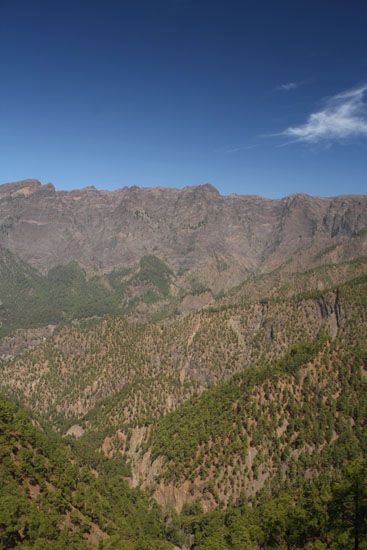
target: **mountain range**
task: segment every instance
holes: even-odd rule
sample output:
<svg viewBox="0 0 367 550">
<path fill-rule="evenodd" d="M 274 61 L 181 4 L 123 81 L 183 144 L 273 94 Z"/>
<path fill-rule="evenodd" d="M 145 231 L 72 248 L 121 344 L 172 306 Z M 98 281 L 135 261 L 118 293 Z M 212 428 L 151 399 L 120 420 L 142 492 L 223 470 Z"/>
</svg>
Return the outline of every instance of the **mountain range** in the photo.
<svg viewBox="0 0 367 550">
<path fill-rule="evenodd" d="M 12 328 L 58 322 L 63 319 L 121 312 L 143 319 L 197 309 L 210 304 L 218 296 L 253 276 L 278 271 L 289 273 L 302 271 L 321 265 L 351 260 L 366 254 L 367 201 L 366 196 L 349 196 L 322 198 L 298 194 L 276 200 L 236 195 L 223 196 L 210 184 L 180 189 L 127 187 L 116 191 L 99 191 L 92 187 L 69 192 L 56 191 L 52 184 L 41 185 L 36 179 L 0 185 L 0 271 L 2 278 L 0 321 Z M 19 312 L 6 303 L 6 294 L 14 296 L 13 302 L 21 295 L 26 306 Z"/>
<path fill-rule="evenodd" d="M 345 508 L 359 482 L 358 542 L 367 536 L 367 385 L 367 196 L 320 197 L 297 194 L 280 199 L 241 195 L 222 196 L 211 184 L 176 189 L 127 187 L 112 192 L 89 188 L 65 192 L 33 179 L 0 185 L 0 386 L 4 396 L 0 404 L 4 456 L 2 496 L 13 507 L 16 523 L 0 505 L 0 534 L 3 547 L 48 548 L 126 548 L 140 550 L 177 547 L 183 550 L 355 548 L 356 534 L 352 513 Z M 66 477 L 59 474 L 62 460 L 68 465 Z M 53 521 L 44 523 L 50 509 Z"/>
<path fill-rule="evenodd" d="M 367 200 L 365 196 L 343 196 L 332 198 L 311 197 L 302 193 L 271 200 L 256 196 L 236 195 L 223 196 L 210 184 L 188 187 L 182 189 L 125 187 L 116 191 L 100 191 L 92 187 L 74 191 L 56 191 L 52 184 L 41 185 L 36 179 L 0 185 L 0 245 L 42 273 L 46 273 L 50 268 L 76 261 L 90 274 L 134 267 L 142 257 L 153 254 L 169 264 L 174 271 L 188 270 L 199 275 L 215 288 L 229 287 L 241 281 L 248 271 L 264 272 L 278 268 L 288 262 L 293 269 L 306 268 L 317 264 L 322 253 L 324 261 L 338 261 L 352 258 L 365 252 L 365 239 Z"/>
</svg>

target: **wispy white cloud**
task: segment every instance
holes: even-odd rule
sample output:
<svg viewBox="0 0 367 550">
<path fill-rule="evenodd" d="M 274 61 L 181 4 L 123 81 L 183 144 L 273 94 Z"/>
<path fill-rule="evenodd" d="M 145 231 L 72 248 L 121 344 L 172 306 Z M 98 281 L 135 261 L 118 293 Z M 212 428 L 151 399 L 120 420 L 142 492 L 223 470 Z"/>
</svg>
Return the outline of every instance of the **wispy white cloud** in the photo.
<svg viewBox="0 0 367 550">
<path fill-rule="evenodd" d="M 367 106 L 365 100 L 365 96 L 367 93 L 367 83 L 366 85 L 343 92 L 327 99 L 323 109 L 310 115 L 305 123 L 299 126 L 290 126 L 278 135 L 284 136 L 290 138 L 296 142 L 316 143 L 321 142 L 331 142 L 335 140 L 342 140 L 364 136 L 367 137 Z"/>
<path fill-rule="evenodd" d="M 282 91 L 291 91 L 296 89 L 300 87 L 303 84 L 300 82 L 286 82 L 288 83 L 284 83 L 277 86 L 277 90 Z"/>
</svg>

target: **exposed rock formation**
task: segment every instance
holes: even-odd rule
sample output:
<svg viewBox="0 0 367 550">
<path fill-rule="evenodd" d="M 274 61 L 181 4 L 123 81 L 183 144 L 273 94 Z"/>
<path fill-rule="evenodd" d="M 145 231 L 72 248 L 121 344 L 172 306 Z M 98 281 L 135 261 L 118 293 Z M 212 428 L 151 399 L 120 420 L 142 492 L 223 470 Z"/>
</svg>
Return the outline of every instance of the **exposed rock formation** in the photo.
<svg viewBox="0 0 367 550">
<path fill-rule="evenodd" d="M 47 272 L 51 267 L 75 260 L 90 272 L 110 271 L 116 268 L 134 266 L 144 255 L 153 254 L 165 261 L 175 270 L 187 270 L 198 275 L 201 281 L 216 289 L 228 288 L 240 282 L 248 271 L 268 271 L 288 263 L 289 270 L 300 270 L 319 263 L 334 262 L 366 254 L 367 196 L 343 196 L 332 198 L 323 198 L 297 194 L 276 201 L 255 196 L 221 195 L 212 185 L 208 184 L 181 189 L 125 187 L 116 191 L 100 191 L 92 187 L 68 192 L 56 191 L 52 184 L 44 185 L 33 179 L 0 186 L 0 244 L 42 272 Z"/>
</svg>

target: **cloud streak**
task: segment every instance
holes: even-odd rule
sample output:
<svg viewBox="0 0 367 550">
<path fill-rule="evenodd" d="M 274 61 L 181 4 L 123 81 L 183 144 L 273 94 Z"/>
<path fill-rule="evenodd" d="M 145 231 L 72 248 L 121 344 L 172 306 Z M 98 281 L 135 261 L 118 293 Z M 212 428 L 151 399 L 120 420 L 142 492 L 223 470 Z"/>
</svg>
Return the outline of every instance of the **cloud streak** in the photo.
<svg viewBox="0 0 367 550">
<path fill-rule="evenodd" d="M 298 88 L 302 85 L 302 83 L 292 82 L 288 82 L 277 86 L 277 90 L 282 91 L 286 91 L 286 92 L 294 90 Z"/>
<path fill-rule="evenodd" d="M 331 142 L 337 140 L 344 140 L 350 138 L 363 137 L 367 137 L 367 106 L 365 100 L 367 93 L 367 84 L 365 85 L 336 95 L 326 100 L 325 105 L 323 109 L 310 115 L 305 123 L 299 126 L 290 126 L 278 135 L 290 138 L 292 138 L 292 142 L 303 142 L 312 144 L 322 142 Z"/>
</svg>

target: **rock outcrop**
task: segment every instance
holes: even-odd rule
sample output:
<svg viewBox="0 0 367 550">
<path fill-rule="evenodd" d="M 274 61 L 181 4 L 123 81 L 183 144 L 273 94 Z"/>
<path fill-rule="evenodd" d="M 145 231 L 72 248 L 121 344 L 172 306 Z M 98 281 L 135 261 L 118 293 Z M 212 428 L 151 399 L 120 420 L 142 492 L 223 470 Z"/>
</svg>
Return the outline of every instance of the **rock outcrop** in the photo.
<svg viewBox="0 0 367 550">
<path fill-rule="evenodd" d="M 125 187 L 115 191 L 102 191 L 92 187 L 68 192 L 56 191 L 52 184 L 43 185 L 35 179 L 0 185 L 0 245 L 45 274 L 53 266 L 64 265 L 75 259 L 87 272 L 107 272 L 136 265 L 144 255 L 153 254 L 166 262 L 175 271 L 189 271 L 214 290 L 231 287 L 240 282 L 248 271 L 265 272 L 287 264 L 287 270 L 298 271 L 322 263 L 340 261 L 366 254 L 367 196 L 343 196 L 332 198 L 323 198 L 297 194 L 276 201 L 256 196 L 222 195 L 210 184 L 188 187 L 182 189 Z"/>
</svg>

